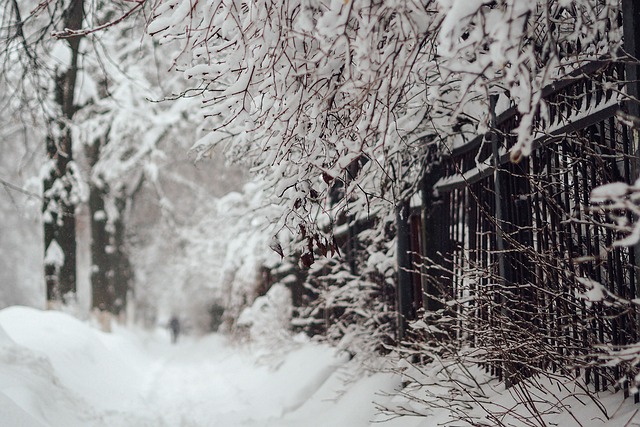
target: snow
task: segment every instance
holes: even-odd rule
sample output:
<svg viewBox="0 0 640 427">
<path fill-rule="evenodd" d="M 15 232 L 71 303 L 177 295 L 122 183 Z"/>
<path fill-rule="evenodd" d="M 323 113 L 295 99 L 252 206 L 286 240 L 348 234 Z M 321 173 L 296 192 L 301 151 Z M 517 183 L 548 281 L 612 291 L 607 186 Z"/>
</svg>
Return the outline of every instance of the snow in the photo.
<svg viewBox="0 0 640 427">
<path fill-rule="evenodd" d="M 107 215 L 105 211 L 103 210 L 99 210 L 94 213 L 93 218 L 94 221 L 106 221 L 107 219 Z"/>
<path fill-rule="evenodd" d="M 258 341 L 263 337 L 267 337 L 274 331 L 272 330 L 286 332 L 292 316 L 292 300 L 291 291 L 287 287 L 279 283 L 275 283 L 269 290 L 266 295 L 258 297 L 251 306 L 245 308 L 236 323 L 237 325 L 248 327 L 250 332 L 250 336 L 254 341 Z"/>
<path fill-rule="evenodd" d="M 596 302 L 604 300 L 607 294 L 606 288 L 601 284 L 591 279 L 582 277 L 577 277 L 578 282 L 579 282 L 585 286 L 586 290 L 582 296 L 586 301 L 591 302 Z"/>
<path fill-rule="evenodd" d="M 405 362 L 388 359 L 380 366 L 395 367 L 395 374 L 387 369 L 366 376 L 347 356 L 326 345 L 298 336 L 281 342 L 277 349 L 230 341 L 228 337 L 216 334 L 181 338 L 177 345 L 171 345 L 167 331 L 159 329 L 152 332 L 114 326 L 113 333 L 103 333 L 65 313 L 14 306 L 0 311 L 0 412 L 3 426 L 39 427 L 122 426 L 140 427 L 199 426 L 298 427 L 357 427 L 361 426 L 424 427 L 450 422 L 455 405 L 442 405 L 463 386 L 466 369 L 436 364 L 419 369 Z M 639 421 L 638 408 L 628 399 L 623 401 L 619 394 L 601 396 L 612 417 L 608 422 L 584 396 L 579 396 L 573 382 L 540 385 L 549 389 L 562 388 L 563 412 L 554 406 L 540 412 L 544 420 L 564 426 L 577 425 L 574 416 L 584 426 L 620 426 Z M 484 395 L 475 399 L 486 407 L 510 409 L 501 420 L 507 425 L 523 426 L 526 409 L 516 404 L 510 392 L 478 368 L 472 368 Z M 468 397 L 465 411 L 469 417 L 482 420 L 485 413 Z M 397 418 L 393 412 L 406 414 Z"/>
<path fill-rule="evenodd" d="M 65 256 L 64 252 L 61 247 L 56 240 L 52 240 L 46 250 L 45 255 L 44 261 L 45 265 L 50 265 L 56 267 L 61 267 L 64 263 Z"/>
<path fill-rule="evenodd" d="M 345 387 L 338 372 L 348 363 L 345 355 L 338 356 L 332 348 L 304 340 L 291 341 L 286 357 L 278 362 L 259 362 L 250 346 L 233 344 L 221 335 L 210 335 L 198 338 L 187 337 L 173 347 L 166 331 L 144 332 L 115 327 L 112 334 L 103 333 L 64 313 L 20 307 L 12 307 L 0 311 L 0 411 L 4 425 L 14 426 L 209 426 L 214 419 L 219 426 L 297 426 L 307 419 L 306 426 L 339 425 L 342 415 L 361 407 L 369 407 L 364 411 L 358 410 L 344 418 L 345 426 L 367 425 L 375 409 L 370 403 L 373 389 L 364 393 L 368 386 L 378 384 L 383 376 Z M 345 388 L 343 395 L 338 399 L 336 388 Z M 327 417 L 326 413 L 335 409 L 340 411 Z"/>
<path fill-rule="evenodd" d="M 615 182 L 599 186 L 592 190 L 590 199 L 592 203 L 601 203 L 606 201 L 612 198 L 617 198 L 622 197 L 630 193 L 630 187 L 628 184 L 621 182 Z"/>
</svg>

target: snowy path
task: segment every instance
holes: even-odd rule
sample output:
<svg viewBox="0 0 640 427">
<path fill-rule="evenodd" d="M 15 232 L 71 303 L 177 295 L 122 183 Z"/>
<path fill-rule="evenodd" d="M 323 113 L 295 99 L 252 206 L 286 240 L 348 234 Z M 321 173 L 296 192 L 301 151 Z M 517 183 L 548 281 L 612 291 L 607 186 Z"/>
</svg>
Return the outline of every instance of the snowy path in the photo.
<svg viewBox="0 0 640 427">
<path fill-rule="evenodd" d="M 215 420 L 217 425 L 244 425 L 253 419 L 268 416 L 263 409 L 255 407 L 255 388 L 252 382 L 259 379 L 264 369 L 254 366 L 240 354 L 229 347 L 224 338 L 217 336 L 210 336 L 198 340 L 188 339 L 174 347 L 165 348 L 166 356 L 153 368 L 152 379 L 145 393 L 145 400 L 149 407 L 156 408 L 156 413 L 167 426 L 183 426 L 187 427 L 204 425 L 208 421 Z"/>
<path fill-rule="evenodd" d="M 187 337 L 176 345 L 171 345 L 165 331 L 150 333 L 121 329 L 109 334 L 102 333 L 65 314 L 17 307 L 0 311 L 0 426 L 50 427 L 193 427 L 210 426 L 227 427 L 368 426 L 375 415 L 373 400 L 377 391 L 395 382 L 380 374 L 348 385 L 343 384 L 345 358 L 337 358 L 330 347 L 309 343 L 289 343 L 280 349 L 279 365 L 259 363 L 256 349 L 230 344 L 223 336 L 211 335 L 200 338 Z"/>
<path fill-rule="evenodd" d="M 345 360 L 335 359 L 332 350 L 326 347 L 307 344 L 292 349 L 277 368 L 256 362 L 255 356 L 245 347 L 230 346 L 223 337 L 214 335 L 195 340 L 190 340 L 168 349 L 167 355 L 154 369 L 153 379 L 149 385 L 145 400 L 148 405 L 163 413 L 159 418 L 168 426 L 250 426 L 254 427 L 315 425 L 322 426 L 349 426 L 368 425 L 374 409 L 371 399 L 376 389 L 346 391 L 341 396 L 340 403 L 336 402 L 337 390 L 344 389 L 338 374 Z M 353 414 L 345 417 L 344 408 Z M 332 421 L 330 412 L 336 412 Z"/>
<path fill-rule="evenodd" d="M 443 365 L 427 366 L 422 373 L 410 368 L 409 374 L 427 385 L 396 393 L 403 378 L 396 374 L 380 373 L 345 382 L 355 367 L 336 355 L 332 348 L 306 341 L 300 342 L 286 341 L 266 352 L 246 345 L 234 345 L 218 334 L 199 338 L 187 337 L 176 345 L 171 345 L 166 331 L 147 332 L 118 329 L 109 334 L 103 333 L 72 317 L 58 312 L 47 312 L 21 307 L 0 310 L 0 427 L 373 427 L 427 427 L 451 424 L 451 413 L 437 400 L 438 408 L 424 405 L 420 400 L 441 393 L 447 403 L 451 387 L 446 376 L 439 375 Z M 585 405 L 581 399 L 562 398 L 572 412 L 559 414 L 555 405 L 547 409 L 545 417 L 550 425 L 608 427 L 640 425 L 640 409 L 629 399 L 622 401 L 619 395 L 603 395 L 603 400 L 613 418 L 607 421 L 594 405 Z M 498 381 L 483 383 L 487 395 L 485 405 L 499 409 L 516 407 L 512 397 Z M 415 416 L 394 417 L 378 413 L 378 405 L 396 407 Z M 516 421 L 527 412 L 520 405 L 517 412 L 510 411 L 506 424 L 521 427 L 533 424 Z M 468 406 L 469 415 L 472 411 L 481 419 L 485 414 L 483 409 Z M 408 398 L 401 393 L 410 393 L 419 399 Z M 264 354 L 269 354 L 271 363 L 265 363 Z"/>
</svg>

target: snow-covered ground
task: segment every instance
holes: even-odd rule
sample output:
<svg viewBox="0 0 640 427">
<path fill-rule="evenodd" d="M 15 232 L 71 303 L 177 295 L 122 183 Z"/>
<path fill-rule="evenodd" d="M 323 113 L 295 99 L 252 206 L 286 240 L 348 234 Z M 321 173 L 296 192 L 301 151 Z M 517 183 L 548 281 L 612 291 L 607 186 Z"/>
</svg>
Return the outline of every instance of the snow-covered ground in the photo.
<svg viewBox="0 0 640 427">
<path fill-rule="evenodd" d="M 423 386 L 407 385 L 408 376 L 390 373 L 356 376 L 356 365 L 328 347 L 299 338 L 284 343 L 274 350 L 230 343 L 224 336 L 186 337 L 176 345 L 171 345 L 166 331 L 147 332 L 118 328 L 112 333 L 103 333 L 66 314 L 21 307 L 12 307 L 0 311 L 0 426 L 25 427 L 147 426 L 159 427 L 234 426 L 277 427 L 309 426 L 352 427 L 379 425 L 387 427 L 425 427 L 451 421 L 451 408 L 429 408 L 419 401 L 451 393 L 451 386 L 442 375 L 442 367 L 432 367 L 423 372 L 410 367 L 406 374 L 421 381 Z M 616 395 L 604 397 L 612 419 L 607 421 L 587 399 L 569 397 L 563 402 L 571 407 L 571 412 L 551 409 L 544 419 L 559 426 L 625 426 L 640 425 L 637 406 Z M 522 408 L 512 408 L 511 397 L 498 382 L 486 382 L 485 387 L 488 404 L 517 410 L 503 420 L 516 425 L 540 425 L 513 421 Z M 481 408 L 471 403 L 466 410 L 471 415 L 483 417 Z M 397 418 L 379 409 L 392 408 L 410 415 Z M 485 420 L 486 425 L 498 425 L 494 422 Z"/>
<path fill-rule="evenodd" d="M 223 426 L 366 426 L 376 411 L 370 400 L 375 392 L 393 383 L 387 375 L 374 376 L 349 384 L 343 382 L 346 357 L 339 357 L 327 346 L 311 343 L 290 343 L 288 354 L 279 361 L 260 356 L 247 345 L 233 345 L 224 337 L 216 334 L 198 338 L 186 337 L 173 346 L 166 331 L 159 330 L 154 333 L 117 329 L 111 334 L 101 332 L 66 314 L 12 306 L 0 312 L 0 426 L 58 426 L 62 427 L 87 426 Z"/>
</svg>

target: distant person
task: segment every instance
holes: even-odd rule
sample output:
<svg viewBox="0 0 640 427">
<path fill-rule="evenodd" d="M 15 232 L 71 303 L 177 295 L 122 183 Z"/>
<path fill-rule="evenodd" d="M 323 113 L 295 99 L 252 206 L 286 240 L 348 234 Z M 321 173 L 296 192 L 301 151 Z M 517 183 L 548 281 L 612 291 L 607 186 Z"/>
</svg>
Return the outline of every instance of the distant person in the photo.
<svg viewBox="0 0 640 427">
<path fill-rule="evenodd" d="M 180 324 L 179 320 L 176 316 L 172 316 L 168 324 L 171 334 L 172 343 L 176 344 L 180 331 Z"/>
</svg>

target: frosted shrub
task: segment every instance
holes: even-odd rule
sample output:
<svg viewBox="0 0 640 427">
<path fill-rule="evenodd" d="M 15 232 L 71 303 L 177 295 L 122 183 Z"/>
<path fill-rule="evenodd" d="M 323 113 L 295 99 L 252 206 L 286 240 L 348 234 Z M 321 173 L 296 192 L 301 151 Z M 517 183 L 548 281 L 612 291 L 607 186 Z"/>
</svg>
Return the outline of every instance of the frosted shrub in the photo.
<svg viewBox="0 0 640 427">
<path fill-rule="evenodd" d="M 257 298 L 251 306 L 244 309 L 237 321 L 237 327 L 246 328 L 252 341 L 259 344 L 263 344 L 267 346 L 276 345 L 281 341 L 290 337 L 290 333 L 292 312 L 292 301 L 290 289 L 281 284 L 274 284 L 265 295 Z"/>
</svg>

